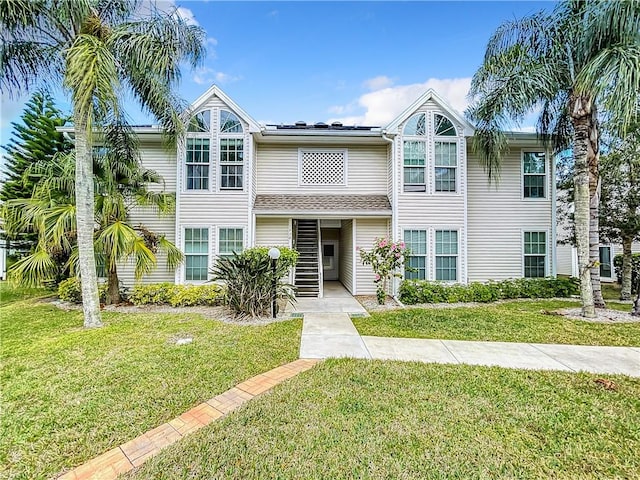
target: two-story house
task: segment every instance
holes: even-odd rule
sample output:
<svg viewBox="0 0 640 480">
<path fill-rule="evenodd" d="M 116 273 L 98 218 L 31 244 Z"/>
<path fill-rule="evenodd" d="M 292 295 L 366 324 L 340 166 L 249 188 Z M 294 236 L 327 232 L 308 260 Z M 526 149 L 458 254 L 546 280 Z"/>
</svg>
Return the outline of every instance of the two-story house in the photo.
<svg viewBox="0 0 640 480">
<path fill-rule="evenodd" d="M 175 151 L 166 152 L 159 129 L 138 127 L 144 165 L 163 175 L 168 190 L 176 192 L 177 206 L 175 216 L 162 218 L 149 209 L 137 208 L 134 220 L 165 234 L 185 252 L 185 263 L 174 273 L 161 266 L 144 281 L 204 282 L 210 278 L 209 269 L 218 257 L 256 245 L 288 245 L 301 252 L 293 279 L 301 295 L 322 296 L 322 281 L 339 280 L 351 294 L 370 294 L 375 291 L 373 271 L 361 263 L 358 249 L 370 249 L 378 236 L 405 242 L 411 251 L 406 277 L 462 283 L 521 277 L 555 276 L 555 190 L 553 162 L 533 134 L 509 134 L 510 150 L 503 163 L 500 181 L 490 183 L 472 150 L 473 127 L 430 89 L 389 124 L 381 127 L 297 123 L 293 125 L 260 125 L 215 85 L 191 105 L 192 116 L 186 136 Z"/>
</svg>

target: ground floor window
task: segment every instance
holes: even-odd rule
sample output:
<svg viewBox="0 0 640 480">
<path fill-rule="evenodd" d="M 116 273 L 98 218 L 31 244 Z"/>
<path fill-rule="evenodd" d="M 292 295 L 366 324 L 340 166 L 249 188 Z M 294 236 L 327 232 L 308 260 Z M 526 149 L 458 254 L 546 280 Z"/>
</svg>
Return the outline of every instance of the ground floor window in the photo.
<svg viewBox="0 0 640 480">
<path fill-rule="evenodd" d="M 608 246 L 604 247 L 599 247 L 600 277 L 608 278 L 612 278 L 612 262 L 611 247 Z"/>
<path fill-rule="evenodd" d="M 234 253 L 240 253 L 243 249 L 243 228 L 220 228 L 219 231 L 218 254 L 221 256 L 230 256 Z"/>
<path fill-rule="evenodd" d="M 455 230 L 436 230 L 435 235 L 435 264 L 436 280 L 445 281 L 457 281 L 458 249 L 458 232 Z"/>
<path fill-rule="evenodd" d="M 410 252 L 410 256 L 407 258 L 406 263 L 405 274 L 405 279 L 416 279 L 425 280 L 427 277 L 426 273 L 427 243 L 427 230 L 404 230 L 404 241 Z"/>
<path fill-rule="evenodd" d="M 185 228 L 185 280 L 190 281 L 206 281 L 208 278 L 209 228 Z"/>
<path fill-rule="evenodd" d="M 546 276 L 546 252 L 547 248 L 546 241 L 546 232 L 524 232 L 524 277 L 529 278 L 541 278 Z"/>
</svg>

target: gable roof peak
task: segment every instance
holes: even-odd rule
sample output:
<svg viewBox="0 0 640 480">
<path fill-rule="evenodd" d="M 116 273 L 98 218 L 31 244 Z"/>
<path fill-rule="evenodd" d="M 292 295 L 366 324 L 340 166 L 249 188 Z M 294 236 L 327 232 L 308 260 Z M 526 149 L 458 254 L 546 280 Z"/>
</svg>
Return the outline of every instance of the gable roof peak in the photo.
<svg viewBox="0 0 640 480">
<path fill-rule="evenodd" d="M 221 100 L 242 119 L 249 124 L 249 132 L 259 132 L 261 129 L 260 125 L 243 109 L 238 105 L 217 85 L 213 84 L 211 87 L 190 105 L 185 113 L 189 114 L 196 111 L 208 102 L 214 96 Z"/>
<path fill-rule="evenodd" d="M 429 101 L 433 101 L 438 104 L 444 112 L 462 126 L 465 136 L 472 136 L 474 132 L 474 128 L 472 124 L 461 115 L 442 98 L 437 93 L 433 88 L 429 88 L 406 109 L 392 121 L 383 129 L 385 133 L 393 134 L 397 133 L 399 126 L 415 113 L 425 103 Z"/>
</svg>

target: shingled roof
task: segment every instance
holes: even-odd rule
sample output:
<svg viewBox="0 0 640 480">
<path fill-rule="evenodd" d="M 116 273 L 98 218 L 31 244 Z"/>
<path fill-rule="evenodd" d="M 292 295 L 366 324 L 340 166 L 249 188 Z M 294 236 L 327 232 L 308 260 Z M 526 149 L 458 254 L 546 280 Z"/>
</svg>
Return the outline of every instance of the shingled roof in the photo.
<svg viewBox="0 0 640 480">
<path fill-rule="evenodd" d="M 391 205 L 386 195 L 257 195 L 254 205 L 255 213 L 297 213 L 301 212 L 343 214 L 360 213 L 365 215 L 378 214 L 391 215 Z"/>
</svg>

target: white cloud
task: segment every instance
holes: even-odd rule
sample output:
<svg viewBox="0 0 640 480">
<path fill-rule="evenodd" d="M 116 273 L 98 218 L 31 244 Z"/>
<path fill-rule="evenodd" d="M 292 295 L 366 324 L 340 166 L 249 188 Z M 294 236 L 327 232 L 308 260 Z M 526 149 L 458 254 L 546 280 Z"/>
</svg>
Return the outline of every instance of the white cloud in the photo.
<svg viewBox="0 0 640 480">
<path fill-rule="evenodd" d="M 354 103 L 365 112 L 359 115 L 353 115 L 340 118 L 332 118 L 328 121 L 340 121 L 345 124 L 369 125 L 374 126 L 384 126 L 389 123 L 427 90 L 431 88 L 451 106 L 461 114 L 468 106 L 467 96 L 470 88 L 471 78 L 444 79 L 431 78 L 422 83 L 384 87 L 364 94 L 354 102 L 343 106 L 334 106 L 329 110 L 339 115 L 342 107 L 344 113 L 348 113 L 355 109 L 349 107 Z M 389 79 L 381 75 L 364 83 L 370 85 L 376 84 L 372 80 L 383 84 L 382 78 Z"/>
<path fill-rule="evenodd" d="M 172 15 L 182 18 L 188 25 L 199 25 L 198 21 L 195 18 L 194 14 L 190 9 L 183 7 L 178 7 Z"/>
<path fill-rule="evenodd" d="M 195 70 L 193 78 L 194 82 L 200 85 L 209 85 L 213 83 L 222 84 L 226 84 L 234 82 L 241 79 L 241 77 L 214 70 L 208 67 L 200 67 Z"/>
<path fill-rule="evenodd" d="M 176 0 L 143 0 L 140 4 L 137 10 L 138 15 L 143 16 L 148 15 L 153 10 L 155 10 L 181 18 L 189 25 L 199 25 L 193 13 L 190 9 L 176 5 Z"/>
<path fill-rule="evenodd" d="M 373 91 L 382 89 L 390 87 L 393 85 L 393 80 L 386 76 L 382 75 L 366 80 L 363 84 L 367 89 Z"/>
</svg>

